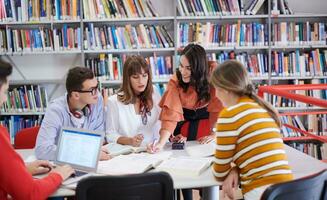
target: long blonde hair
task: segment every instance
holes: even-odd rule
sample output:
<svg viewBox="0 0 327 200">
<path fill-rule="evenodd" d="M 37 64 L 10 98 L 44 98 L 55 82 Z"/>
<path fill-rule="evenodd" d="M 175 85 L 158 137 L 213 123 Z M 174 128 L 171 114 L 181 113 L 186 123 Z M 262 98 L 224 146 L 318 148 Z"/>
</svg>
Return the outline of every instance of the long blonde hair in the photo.
<svg viewBox="0 0 327 200">
<path fill-rule="evenodd" d="M 279 118 L 278 113 L 271 104 L 260 98 L 256 93 L 253 85 L 244 66 L 239 62 L 235 60 L 228 60 L 223 63 L 216 68 L 213 72 L 210 80 L 211 84 L 215 87 L 219 87 L 231 92 L 235 93 L 236 95 L 241 96 L 245 95 L 252 99 L 256 102 L 262 107 L 267 110 L 269 114 L 275 121 L 281 127 L 281 123 Z"/>
</svg>

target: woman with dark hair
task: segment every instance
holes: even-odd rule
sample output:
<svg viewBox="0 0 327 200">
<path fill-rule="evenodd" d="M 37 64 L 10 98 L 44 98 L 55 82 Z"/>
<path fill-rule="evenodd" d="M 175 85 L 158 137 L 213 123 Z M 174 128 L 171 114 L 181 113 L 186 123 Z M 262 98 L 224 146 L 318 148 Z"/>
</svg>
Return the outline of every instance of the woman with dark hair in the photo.
<svg viewBox="0 0 327 200">
<path fill-rule="evenodd" d="M 208 78 L 210 69 L 209 68 L 204 48 L 196 44 L 190 44 L 185 47 L 181 53 L 179 68 L 168 83 L 167 89 L 162 98 L 161 102 L 159 104 L 162 110 L 159 118 L 162 122 L 159 142 L 148 146 L 148 151 L 154 153 L 160 151 L 170 136 L 172 141 L 177 142 L 184 142 L 187 140 L 196 140 L 202 144 L 210 142 L 216 137 L 212 130 L 217 120 L 218 114 L 222 107 L 219 101 L 216 97 L 214 88 L 209 85 Z M 188 200 L 192 199 L 192 189 L 185 189 L 187 190 L 182 190 L 184 198 Z"/>
<path fill-rule="evenodd" d="M 160 94 L 153 88 L 152 81 L 152 75 L 149 66 L 143 57 L 134 55 L 128 57 L 123 67 L 123 80 L 122 85 L 117 94 L 116 94 L 108 98 L 108 107 L 106 123 L 106 128 L 107 138 L 109 142 L 113 142 L 125 145 L 129 145 L 137 147 L 140 146 L 144 146 L 159 138 L 160 121 L 159 120 L 160 108 L 158 104 L 160 100 Z"/>
<path fill-rule="evenodd" d="M 207 143 L 215 138 L 212 130 L 217 120 L 218 114 L 222 107 L 219 101 L 216 97 L 214 88 L 210 86 L 208 81 L 209 71 L 209 67 L 204 48 L 196 44 L 190 44 L 185 47 L 181 53 L 179 68 L 168 83 L 167 89 L 162 98 L 161 102 L 159 104 L 162 110 L 160 116 L 162 123 L 160 131 L 160 139 L 157 144 L 149 146 L 149 151 L 155 152 L 160 151 L 170 137 L 177 142 L 183 142 L 187 140 L 197 140 L 201 143 Z"/>
<path fill-rule="evenodd" d="M 5 127 L 0 126 L 0 150 L 1 154 L 0 159 L 0 199 L 2 200 L 6 199 L 25 200 L 38 200 L 45 199 L 50 195 L 55 192 L 62 182 L 64 180 L 74 173 L 72 167 L 67 165 L 63 166 L 59 166 L 53 169 L 48 161 L 44 161 L 38 160 L 25 165 L 24 161 L 22 159 L 15 151 L 10 143 L 9 134 Z M 8 76 L 10 76 L 12 72 L 12 66 L 8 63 L 0 61 L 0 107 L 7 99 L 7 91 L 9 83 Z M 41 179 L 33 179 L 32 175 L 40 174 L 50 172 L 47 176 Z"/>
</svg>

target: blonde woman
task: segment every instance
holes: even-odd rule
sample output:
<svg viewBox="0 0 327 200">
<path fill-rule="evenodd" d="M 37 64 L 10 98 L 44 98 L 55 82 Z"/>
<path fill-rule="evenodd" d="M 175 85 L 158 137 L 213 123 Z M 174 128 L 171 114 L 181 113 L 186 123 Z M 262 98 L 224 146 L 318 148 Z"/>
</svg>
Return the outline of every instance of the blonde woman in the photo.
<svg viewBox="0 0 327 200">
<path fill-rule="evenodd" d="M 245 200 L 253 200 L 260 199 L 262 193 L 269 185 L 292 180 L 293 176 L 289 165 L 287 159 L 280 133 L 280 123 L 278 115 L 274 108 L 256 95 L 252 84 L 245 68 L 242 64 L 234 60 L 230 60 L 225 62 L 216 68 L 213 73 L 211 78 L 211 82 L 216 89 L 216 94 L 225 107 L 220 113 L 217 123 L 217 131 L 216 135 L 217 139 L 217 143 L 213 171 L 218 180 L 223 181 L 223 191 L 231 198 L 233 198 L 233 187 L 237 187 L 239 177 Z"/>
</svg>

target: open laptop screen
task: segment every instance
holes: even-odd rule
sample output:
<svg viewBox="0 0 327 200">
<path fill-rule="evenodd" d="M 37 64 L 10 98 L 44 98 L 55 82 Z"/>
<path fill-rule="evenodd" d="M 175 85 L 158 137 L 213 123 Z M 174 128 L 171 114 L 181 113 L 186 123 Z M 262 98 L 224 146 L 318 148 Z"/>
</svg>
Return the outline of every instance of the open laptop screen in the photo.
<svg viewBox="0 0 327 200">
<path fill-rule="evenodd" d="M 98 159 L 98 155 L 100 150 L 102 139 L 101 134 L 88 133 L 84 130 L 72 130 L 62 129 L 61 137 L 59 141 L 57 153 L 57 158 L 56 160 L 62 163 L 65 163 L 84 168 L 96 168 Z"/>
</svg>

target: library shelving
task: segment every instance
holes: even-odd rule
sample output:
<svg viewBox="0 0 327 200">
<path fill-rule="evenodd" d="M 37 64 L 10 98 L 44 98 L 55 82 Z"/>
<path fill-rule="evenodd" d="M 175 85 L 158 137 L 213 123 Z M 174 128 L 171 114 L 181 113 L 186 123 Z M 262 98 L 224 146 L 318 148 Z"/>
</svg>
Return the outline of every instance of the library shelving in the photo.
<svg viewBox="0 0 327 200">
<path fill-rule="evenodd" d="M 292 91 L 305 91 L 312 90 L 321 91 L 323 93 L 327 93 L 327 84 L 305 84 L 303 85 L 284 85 L 262 86 L 259 87 L 259 95 L 263 97 L 267 94 L 271 94 L 295 101 L 298 105 L 301 104 L 307 105 L 306 107 L 299 108 L 292 109 L 288 108 L 284 109 L 279 108 L 282 125 L 282 133 L 284 142 L 293 147 L 312 156 L 321 160 L 327 160 L 327 100 L 316 96 L 311 97 L 302 92 L 300 93 L 295 93 Z M 309 105 L 313 107 L 307 107 Z"/>
<path fill-rule="evenodd" d="M 124 56 L 132 54 L 141 54 L 148 58 L 153 57 L 170 57 L 172 71 L 165 73 L 165 68 L 160 68 L 158 61 L 152 71 L 158 70 L 154 77 L 154 84 L 165 84 L 169 79 L 169 75 L 178 67 L 179 53 L 187 43 L 196 41 L 204 46 L 208 54 L 208 58 L 219 62 L 231 58 L 237 59 L 247 66 L 252 80 L 261 84 L 275 84 L 304 81 L 306 83 L 312 80 L 327 81 L 327 57 L 324 52 L 327 51 L 326 37 L 327 25 L 327 13 L 301 13 L 289 8 L 284 0 L 284 7 L 273 7 L 275 0 L 262 1 L 263 5 L 250 5 L 250 1 L 204 0 L 172 0 L 168 1 L 150 0 L 125 1 L 121 0 L 109 1 L 104 6 L 103 1 L 90 1 L 86 0 L 72 1 L 73 5 L 69 6 L 60 0 L 42 1 L 50 5 L 51 10 L 43 10 L 36 5 L 32 5 L 32 13 L 27 12 L 28 7 L 24 4 L 19 8 L 15 8 L 15 17 L 0 16 L 0 54 L 13 60 L 17 57 L 26 56 L 77 56 L 80 65 L 84 65 L 88 60 L 99 60 L 104 54 L 106 61 L 109 54 L 122 60 Z M 99 70 L 93 66 L 93 70 L 100 75 L 100 88 L 117 87 L 121 83 L 121 79 L 116 77 L 110 77 L 110 69 Z M 26 77 L 23 81 L 15 80 L 10 83 L 23 84 L 62 84 L 64 78 L 45 80 Z M 111 42 L 108 27 L 119 28 L 124 44 L 120 46 Z M 198 24 L 198 31 L 193 34 L 202 36 L 197 40 L 183 38 L 193 35 L 187 31 L 190 25 Z M 281 53 L 278 69 L 282 73 L 277 73 L 273 58 L 275 54 Z M 132 39 L 140 37 L 148 37 L 148 44 L 143 46 Z M 31 35 L 35 37 L 35 43 L 23 42 L 21 33 L 25 33 L 25 39 Z M 306 41 L 297 29 L 305 26 L 310 33 L 306 35 Z M 289 69 L 290 74 L 283 74 L 286 66 L 295 66 L 299 68 Z M 316 66 L 319 62 L 321 73 L 316 73 L 310 66 Z M 300 68 L 305 69 L 305 74 L 293 73 Z M 283 28 L 282 34 L 278 35 L 273 32 L 279 28 Z M 161 32 L 155 28 L 165 26 L 166 31 Z M 98 35 L 92 43 L 89 35 Z M 136 29 L 142 24 L 145 28 L 140 32 Z M 216 41 L 220 33 L 223 42 Z M 315 58 L 318 54 L 320 58 L 318 63 Z M 127 1 L 135 4 L 125 5 Z M 251 39 L 247 42 L 245 35 Z M 254 31 L 258 34 L 247 33 Z M 18 9 L 22 10 L 18 16 Z M 130 30 L 135 28 L 134 34 Z M 294 107 L 294 110 L 303 108 Z M 94 5 L 99 2 L 101 6 Z M 205 40 L 201 44 L 201 38 Z"/>
</svg>

